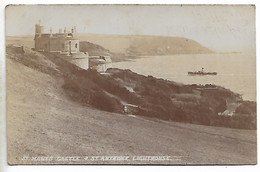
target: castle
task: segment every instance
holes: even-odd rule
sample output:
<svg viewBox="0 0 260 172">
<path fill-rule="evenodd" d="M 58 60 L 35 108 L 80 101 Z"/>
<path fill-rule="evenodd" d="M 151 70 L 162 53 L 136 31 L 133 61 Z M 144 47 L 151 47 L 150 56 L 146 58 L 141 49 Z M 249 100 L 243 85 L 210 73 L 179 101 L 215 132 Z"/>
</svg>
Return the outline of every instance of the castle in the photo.
<svg viewBox="0 0 260 172">
<path fill-rule="evenodd" d="M 64 32 L 63 34 L 61 29 L 59 29 L 59 33 L 55 33 L 55 34 L 52 33 L 52 29 L 50 29 L 50 33 L 44 33 L 44 26 L 41 26 L 40 23 L 35 25 L 35 38 L 34 36 L 35 44 L 35 50 L 40 51 L 56 52 L 60 52 L 61 54 L 65 54 L 69 55 L 73 53 L 78 53 L 79 51 L 79 40 L 76 36 L 75 38 L 76 31 L 76 27 L 72 28 L 70 33 L 66 29 L 65 27 Z"/>
<path fill-rule="evenodd" d="M 67 31 L 66 27 L 63 32 L 62 34 L 62 29 L 59 29 L 59 33 L 52 34 L 52 28 L 50 28 L 50 33 L 44 33 L 44 25 L 43 27 L 40 23 L 35 25 L 35 35 L 34 39 L 35 43 L 35 50 L 38 51 L 44 51 L 54 53 L 59 56 L 85 70 L 89 68 L 94 69 L 101 73 L 106 71 L 108 68 L 112 67 L 111 62 L 112 64 L 111 58 L 108 56 L 89 56 L 87 52 L 80 52 L 79 48 L 80 44 L 79 38 L 77 38 L 76 33 L 76 27 L 74 26 L 71 30 L 71 32 Z"/>
</svg>

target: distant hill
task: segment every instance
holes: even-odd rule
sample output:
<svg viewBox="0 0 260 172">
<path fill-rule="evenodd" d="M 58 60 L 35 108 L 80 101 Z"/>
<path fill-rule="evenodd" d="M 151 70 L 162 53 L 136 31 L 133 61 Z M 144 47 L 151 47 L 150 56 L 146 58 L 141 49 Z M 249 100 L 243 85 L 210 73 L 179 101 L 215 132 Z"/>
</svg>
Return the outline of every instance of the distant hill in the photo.
<svg viewBox="0 0 260 172">
<path fill-rule="evenodd" d="M 214 52 L 208 49 L 209 48 L 204 47 L 195 41 L 188 39 L 184 38 L 172 37 L 154 37 L 150 36 L 152 37 L 141 37 L 136 39 L 126 51 L 127 56 L 128 55 L 134 55 L 143 56 L 162 55 L 183 54 L 191 54 L 212 53 Z"/>
<path fill-rule="evenodd" d="M 34 36 L 32 35 L 28 36 L 6 36 L 6 45 L 13 44 L 22 45 L 30 48 L 34 48 Z"/>
<path fill-rule="evenodd" d="M 120 35 L 105 35 L 83 34 L 79 34 L 80 41 L 88 41 L 100 45 L 113 52 L 118 53 L 122 53 L 128 56 L 138 56 L 161 55 L 184 54 L 194 54 L 209 53 L 213 53 L 213 51 L 203 46 L 197 42 L 193 40 L 185 38 L 179 37 L 174 37 L 152 36 L 147 36 L 141 35 L 137 36 L 133 35 L 132 36 Z"/>
</svg>

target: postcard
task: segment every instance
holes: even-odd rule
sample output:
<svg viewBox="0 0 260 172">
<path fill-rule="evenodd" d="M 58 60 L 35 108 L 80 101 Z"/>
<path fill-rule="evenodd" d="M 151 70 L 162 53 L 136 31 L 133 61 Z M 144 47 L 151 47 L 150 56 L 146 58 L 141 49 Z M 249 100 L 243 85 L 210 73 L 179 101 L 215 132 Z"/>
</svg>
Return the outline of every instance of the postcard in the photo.
<svg viewBox="0 0 260 172">
<path fill-rule="evenodd" d="M 82 5 L 73 5 L 8 5 L 5 10 L 6 54 L 6 95 L 7 157 L 9 165 L 36 164 L 104 164 L 185 165 L 222 165 L 245 164 L 253 165 L 257 163 L 256 106 L 256 66 L 255 5 L 249 5 Z"/>
</svg>

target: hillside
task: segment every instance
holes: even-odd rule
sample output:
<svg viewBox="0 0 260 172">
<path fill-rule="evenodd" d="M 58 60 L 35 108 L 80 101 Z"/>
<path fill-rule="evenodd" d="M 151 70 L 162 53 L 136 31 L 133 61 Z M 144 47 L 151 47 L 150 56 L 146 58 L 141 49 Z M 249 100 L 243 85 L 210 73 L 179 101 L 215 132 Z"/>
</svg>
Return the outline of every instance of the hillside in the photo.
<svg viewBox="0 0 260 172">
<path fill-rule="evenodd" d="M 119 156 L 156 156 L 161 155 L 172 156 L 172 160 L 168 161 L 106 161 L 98 163 L 125 163 L 156 164 L 160 163 L 169 164 L 256 164 L 256 130 L 248 130 L 214 127 L 190 124 L 186 124 L 146 117 L 115 113 L 103 111 L 93 107 L 99 104 L 85 104 L 76 99 L 73 100 L 71 96 L 78 98 L 63 87 L 67 85 L 63 75 L 73 71 L 73 68 L 64 68 L 58 65 L 58 60 L 54 63 L 52 57 L 48 56 L 26 49 L 23 55 L 16 54 L 11 51 L 7 51 L 6 65 L 7 71 L 7 119 L 8 153 L 8 162 L 12 164 L 39 164 L 52 163 L 65 164 L 72 163 L 76 164 L 81 163 L 95 164 L 98 161 L 80 161 L 74 162 L 54 161 L 22 161 L 21 158 L 25 155 L 30 157 L 43 156 L 106 156 L 116 155 Z M 91 70 L 88 74 L 94 77 L 90 80 L 81 81 L 78 86 L 86 86 L 96 93 L 103 89 L 100 85 L 96 87 L 101 76 Z M 112 70 L 111 73 L 117 81 L 124 76 L 126 78 L 130 75 L 137 77 L 129 71 L 123 72 Z M 130 82 L 124 82 L 120 81 L 120 85 L 124 83 L 129 86 Z M 148 81 L 155 82 L 152 78 Z M 177 86 L 182 85 L 171 83 Z M 98 76 L 97 80 L 93 79 Z"/>
<path fill-rule="evenodd" d="M 120 53 L 116 53 L 109 51 L 111 50 L 106 49 L 103 47 L 99 45 L 91 43 L 92 42 L 84 41 L 80 41 L 79 51 L 80 50 L 82 52 L 89 52 L 87 53 L 91 56 L 109 56 L 111 57 L 113 62 L 123 61 L 128 59 L 133 57 L 128 57 L 124 54 Z"/>
</svg>

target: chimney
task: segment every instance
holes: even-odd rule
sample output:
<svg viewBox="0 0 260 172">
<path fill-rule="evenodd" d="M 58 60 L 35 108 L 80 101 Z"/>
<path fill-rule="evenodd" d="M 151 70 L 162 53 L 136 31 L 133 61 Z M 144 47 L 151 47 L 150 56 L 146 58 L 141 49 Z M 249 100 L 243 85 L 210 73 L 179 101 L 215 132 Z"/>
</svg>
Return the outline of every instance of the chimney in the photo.
<svg viewBox="0 0 260 172">
<path fill-rule="evenodd" d="M 64 33 L 66 33 L 67 32 L 66 28 L 65 26 Z"/>
<path fill-rule="evenodd" d="M 72 33 L 74 33 L 74 29 L 72 27 L 71 32 Z"/>
</svg>

